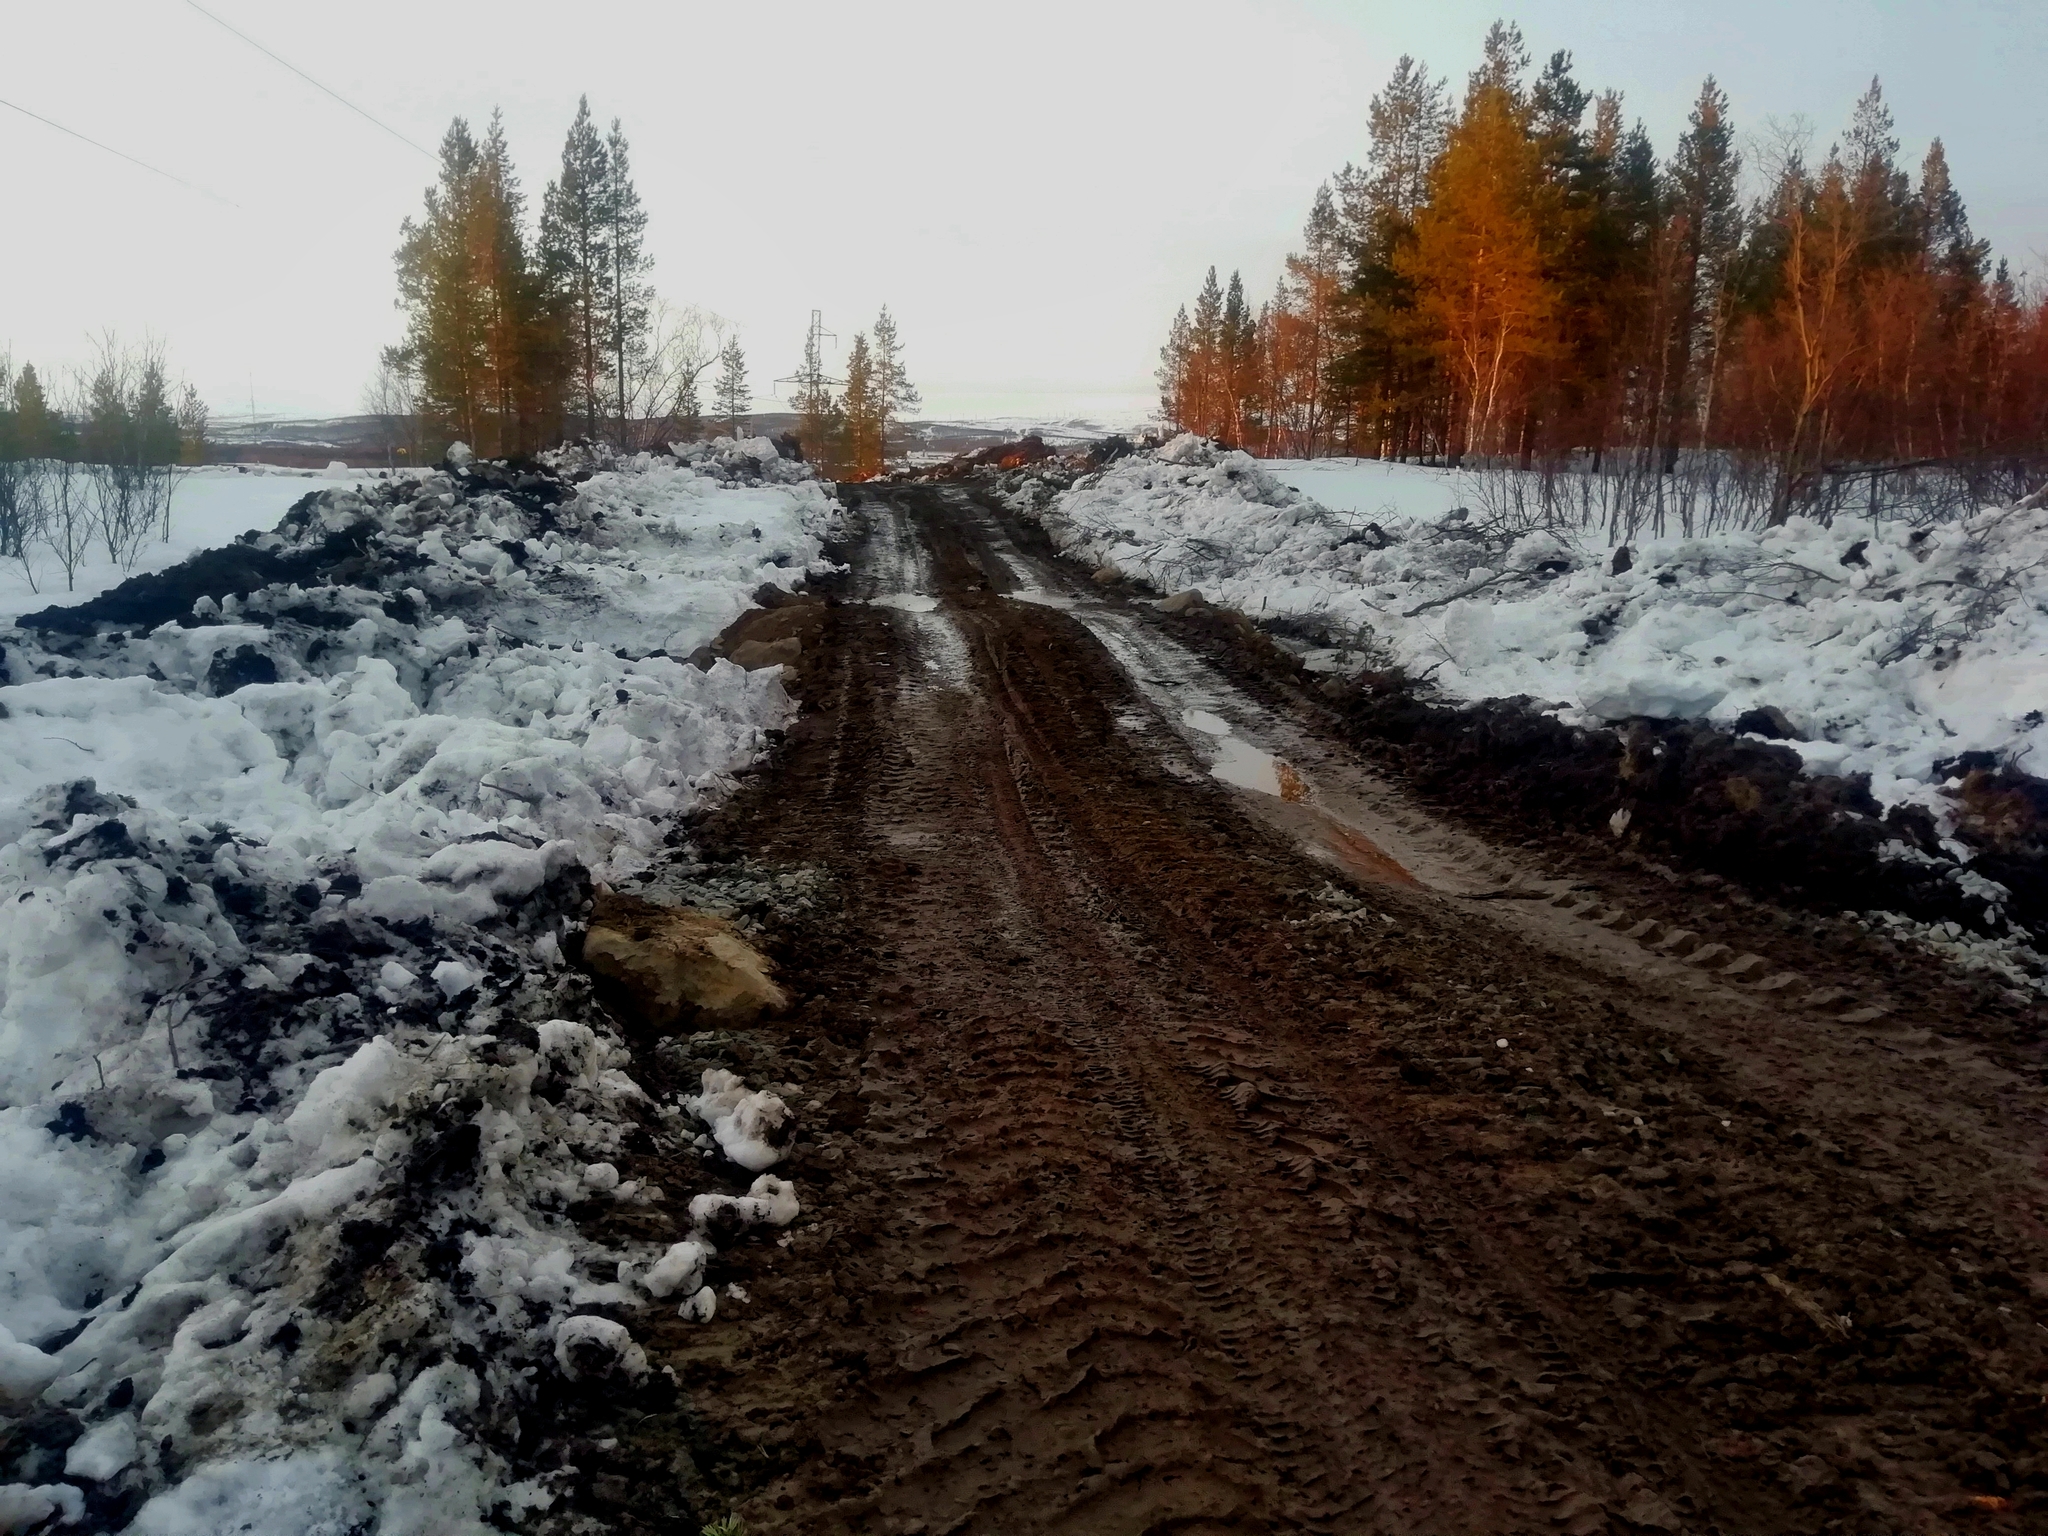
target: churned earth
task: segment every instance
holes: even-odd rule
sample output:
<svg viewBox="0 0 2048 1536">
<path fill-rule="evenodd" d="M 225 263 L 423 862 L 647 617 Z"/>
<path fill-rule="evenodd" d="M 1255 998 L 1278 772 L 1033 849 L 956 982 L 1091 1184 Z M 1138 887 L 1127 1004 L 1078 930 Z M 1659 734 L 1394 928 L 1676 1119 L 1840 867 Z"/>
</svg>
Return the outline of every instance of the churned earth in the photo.
<svg viewBox="0 0 2048 1536">
<path fill-rule="evenodd" d="M 733 1259 L 744 1293 L 709 1321 L 636 1324 L 653 1364 L 673 1367 L 688 1410 L 595 1440 L 614 1468 L 593 1496 L 622 1530 L 652 1529 L 658 1482 L 685 1479 L 695 1510 L 734 1509 L 754 1533 L 1118 1532 L 1932 1532 L 2042 1529 L 2048 1498 L 2039 1429 L 2048 1398 L 2043 1016 L 2030 995 L 1828 916 L 1784 910 L 1734 886 L 1531 830 L 1488 804 L 1429 804 L 1229 624 L 1158 613 L 1057 566 L 1030 534 L 960 485 L 866 487 L 852 503 L 851 571 L 804 648 L 801 715 L 766 768 L 688 835 L 704 860 L 831 896 L 760 916 L 796 1005 L 772 1026 L 664 1046 L 643 1079 L 660 1096 L 715 1064 L 786 1082 L 807 1130 L 789 1165 L 806 1213 L 776 1251 Z"/>
</svg>

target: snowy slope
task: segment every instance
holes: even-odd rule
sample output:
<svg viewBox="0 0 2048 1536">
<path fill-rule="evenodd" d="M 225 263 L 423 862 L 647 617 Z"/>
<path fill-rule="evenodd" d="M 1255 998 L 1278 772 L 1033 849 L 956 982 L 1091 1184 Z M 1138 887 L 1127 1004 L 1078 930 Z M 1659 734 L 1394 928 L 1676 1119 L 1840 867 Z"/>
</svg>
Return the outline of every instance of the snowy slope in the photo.
<svg viewBox="0 0 2048 1536">
<path fill-rule="evenodd" d="M 1868 773 L 1878 800 L 1947 809 L 1937 790 L 1947 761 L 1972 750 L 2024 756 L 2048 747 L 2048 509 L 1988 509 L 1960 523 L 1923 530 L 1901 521 L 1828 528 L 1802 518 L 1771 531 L 1640 542 L 1622 573 L 1598 537 L 1485 531 L 1459 506 L 1473 498 L 1453 473 L 1350 462 L 1268 465 L 1185 436 L 1154 452 L 1124 459 L 1053 497 L 1021 493 L 1065 552 L 1172 591 L 1197 586 L 1210 600 L 1265 618 L 1307 616 L 1458 699 L 1534 696 L 1572 720 L 1617 720 L 1641 714 L 1734 723 L 1754 708 L 1776 708 L 1805 740 L 1792 742 L 1813 772 Z M 1337 511 L 1295 486 L 1329 492 Z"/>
<path fill-rule="evenodd" d="M 577 1308 L 640 1305 L 674 1290 L 589 1277 L 655 1267 L 663 1252 L 594 1253 L 562 1212 L 577 1200 L 667 1204 L 685 1231 L 690 1195 L 622 1183 L 607 1157 L 636 1126 L 688 1140 L 701 1132 L 682 1106 L 651 1104 L 626 1072 L 631 1057 L 594 1016 L 561 954 L 591 881 L 640 868 L 678 814 L 721 787 L 792 713 L 777 673 L 682 661 L 769 584 L 790 588 L 814 571 L 839 509 L 825 488 L 760 440 L 621 464 L 568 463 L 580 482 L 489 467 L 306 495 L 272 532 L 81 609 L 40 614 L 0 636 L 0 1155 L 0 1409 L 45 1425 L 0 1507 L 79 1509 L 91 1528 L 147 1531 L 470 1532 L 553 1499 L 548 1477 L 510 1459 L 537 1390 L 595 1372 L 634 1390 L 645 1361 Z M 749 1219 L 786 1223 L 795 1197 L 768 1173 Z"/>
<path fill-rule="evenodd" d="M 69 603 L 87 600 L 134 574 L 163 570 L 199 551 L 223 545 L 251 529 L 270 529 L 290 504 L 308 491 L 356 485 L 382 472 L 302 470 L 265 465 L 215 465 L 181 472 L 172 500 L 170 539 L 144 543 L 136 566 L 125 569 L 107 559 L 104 548 L 93 549 L 70 587 L 46 551 L 31 547 L 28 561 L 0 561 L 0 625 L 54 602 Z"/>
</svg>

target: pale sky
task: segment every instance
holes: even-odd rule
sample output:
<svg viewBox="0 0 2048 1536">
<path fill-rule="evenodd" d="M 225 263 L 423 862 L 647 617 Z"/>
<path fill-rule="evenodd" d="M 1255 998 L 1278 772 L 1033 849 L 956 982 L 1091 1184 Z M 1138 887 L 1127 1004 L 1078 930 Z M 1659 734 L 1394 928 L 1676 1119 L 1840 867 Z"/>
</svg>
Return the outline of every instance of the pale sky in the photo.
<svg viewBox="0 0 2048 1536">
<path fill-rule="evenodd" d="M 430 151 L 457 113 L 481 123 L 499 105 L 534 210 L 581 92 L 602 121 L 624 118 L 663 297 L 716 310 L 740 329 L 762 409 L 776 409 L 769 380 L 794 370 L 811 308 L 846 342 L 888 302 L 930 415 L 1142 415 L 1165 325 L 1211 264 L 1241 267 L 1255 297 L 1269 291 L 1321 178 L 1364 153 L 1365 106 L 1405 51 L 1461 84 L 1495 15 L 1518 21 L 1536 58 L 1568 47 L 1587 88 L 1619 87 L 1667 154 L 1704 73 L 1720 77 L 1740 129 L 1803 113 L 1827 142 L 1873 74 L 1882 75 L 1911 167 L 1938 133 L 1977 227 L 2016 268 L 2048 270 L 2048 120 L 2037 101 L 2048 67 L 2048 5 L 2041 0 L 1229 0 L 1004 4 L 789 0 L 776 6 L 355 0 L 350 5 L 204 0 L 209 9 Z M 0 344 L 48 369 L 76 365 L 100 329 L 155 333 L 221 416 L 259 412 L 352 413 L 379 347 L 400 337 L 390 257 L 434 165 L 206 19 L 185 0 L 0 0 L 0 96 L 227 198 L 231 208 L 0 108 L 6 200 L 0 219 Z"/>
</svg>

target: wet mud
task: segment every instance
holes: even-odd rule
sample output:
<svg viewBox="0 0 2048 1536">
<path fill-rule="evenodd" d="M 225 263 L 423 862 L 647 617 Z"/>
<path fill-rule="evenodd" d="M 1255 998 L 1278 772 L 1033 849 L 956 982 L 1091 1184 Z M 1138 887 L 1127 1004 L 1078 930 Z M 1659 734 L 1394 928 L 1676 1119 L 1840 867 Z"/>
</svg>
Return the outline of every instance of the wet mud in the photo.
<svg viewBox="0 0 2048 1536">
<path fill-rule="evenodd" d="M 803 922 L 764 916 L 793 1010 L 757 1031 L 681 1041 L 645 1054 L 656 1095 L 712 1063 L 790 1083 L 807 1128 L 790 1165 L 806 1214 L 777 1244 L 735 1252 L 746 1295 L 703 1325 L 650 1317 L 632 1324 L 680 1394 L 623 1429 L 592 1419 L 593 1509 L 621 1531 L 664 1529 L 653 1509 L 741 1513 L 752 1532 L 1723 1532 L 2025 1531 L 2048 1517 L 2039 1435 L 2048 1347 L 2048 1215 L 2038 1014 L 1994 989 L 1723 885 L 1695 888 L 1587 847 L 1585 880 L 1627 902 L 1689 903 L 1725 942 L 1792 955 L 1808 998 L 1882 985 L 1881 1019 L 1802 1009 L 1658 959 L 1626 963 L 1520 900 L 1478 901 L 1347 823 L 1355 858 L 1305 842 L 1315 796 L 1262 796 L 1221 781 L 1176 719 L 1009 527 L 958 491 L 905 486 L 866 492 L 852 573 L 805 640 L 805 709 L 768 767 L 688 836 L 709 860 L 828 872 L 834 901 Z M 1495 807 L 1498 844 L 1561 869 L 1578 845 L 1505 835 L 1517 808 Z M 1300 731 L 1326 731 L 1315 783 L 1354 747 L 1301 704 Z"/>
</svg>

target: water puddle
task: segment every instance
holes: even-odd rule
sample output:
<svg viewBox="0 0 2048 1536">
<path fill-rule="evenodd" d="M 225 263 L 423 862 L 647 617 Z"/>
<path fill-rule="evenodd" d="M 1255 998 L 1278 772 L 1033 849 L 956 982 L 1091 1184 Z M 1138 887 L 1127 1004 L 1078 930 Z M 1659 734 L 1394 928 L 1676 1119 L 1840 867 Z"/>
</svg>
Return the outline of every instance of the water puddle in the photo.
<svg viewBox="0 0 2048 1536">
<path fill-rule="evenodd" d="M 1032 589 L 1020 589 L 1001 594 L 1010 599 L 1055 609 L 1068 610 L 1074 607 L 1074 600 L 1062 594 Z"/>
<path fill-rule="evenodd" d="M 1210 770 L 1213 777 L 1242 788 L 1278 797 L 1282 792 L 1277 759 L 1250 746 L 1237 738 L 1226 736 L 1219 741 L 1220 751 Z"/>
<path fill-rule="evenodd" d="M 1224 782 L 1293 803 L 1305 803 L 1311 798 L 1308 785 L 1295 768 L 1284 759 L 1260 750 L 1231 734 L 1227 722 L 1205 711 L 1184 711 L 1183 718 L 1189 726 L 1217 738 L 1218 754 L 1210 769 L 1211 775 Z"/>
<path fill-rule="evenodd" d="M 936 611 L 938 604 L 937 597 L 916 593 L 887 593 L 877 595 L 869 600 L 873 605 L 910 613 L 928 613 Z"/>
</svg>

